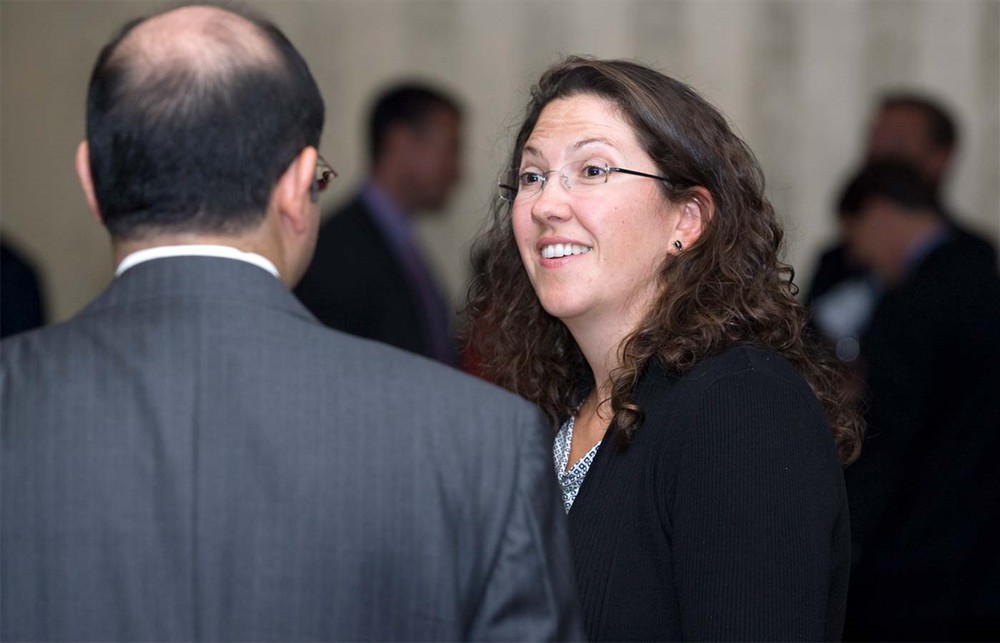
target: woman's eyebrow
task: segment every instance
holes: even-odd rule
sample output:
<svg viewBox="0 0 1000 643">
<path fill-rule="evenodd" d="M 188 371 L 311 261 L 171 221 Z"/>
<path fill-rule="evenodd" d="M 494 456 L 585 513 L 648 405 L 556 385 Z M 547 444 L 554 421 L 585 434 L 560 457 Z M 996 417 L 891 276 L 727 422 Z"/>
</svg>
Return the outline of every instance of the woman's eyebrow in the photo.
<svg viewBox="0 0 1000 643">
<path fill-rule="evenodd" d="M 596 137 L 592 138 L 583 139 L 575 143 L 571 147 L 571 149 L 578 150 L 586 146 L 595 144 L 607 146 L 619 151 L 618 146 L 610 140 L 605 138 Z"/>
<path fill-rule="evenodd" d="M 590 138 L 582 139 L 569 145 L 567 149 L 571 151 L 577 151 L 589 145 L 600 145 L 609 147 L 617 151 L 621 150 L 615 143 L 608 139 L 599 137 L 592 137 Z M 522 149 L 522 158 L 526 156 L 536 158 L 542 158 L 543 154 L 539 149 L 527 143 Z"/>
<path fill-rule="evenodd" d="M 522 149 L 522 157 L 526 155 L 530 156 L 537 157 L 541 156 L 541 152 L 536 148 L 529 145 L 525 145 Z"/>
</svg>

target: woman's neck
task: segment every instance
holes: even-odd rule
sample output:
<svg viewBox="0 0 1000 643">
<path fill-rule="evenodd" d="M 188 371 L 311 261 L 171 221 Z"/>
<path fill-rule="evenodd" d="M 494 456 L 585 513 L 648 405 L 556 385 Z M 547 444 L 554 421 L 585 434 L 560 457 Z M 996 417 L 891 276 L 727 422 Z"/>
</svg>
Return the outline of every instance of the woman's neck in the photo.
<svg viewBox="0 0 1000 643">
<path fill-rule="evenodd" d="M 617 353 L 620 340 L 616 334 L 609 334 L 597 329 L 589 333 L 585 332 L 571 324 L 567 323 L 568 327 L 583 355 L 591 371 L 596 392 L 601 393 L 610 388 L 610 374 L 618 365 Z"/>
<path fill-rule="evenodd" d="M 618 317 L 603 323 L 576 319 L 564 322 L 573 336 L 591 371 L 595 388 L 592 393 L 598 402 L 609 398 L 611 393 L 611 373 L 621 365 L 620 349 L 625 339 L 632 330 L 633 325 L 622 323 L 622 318 Z"/>
</svg>

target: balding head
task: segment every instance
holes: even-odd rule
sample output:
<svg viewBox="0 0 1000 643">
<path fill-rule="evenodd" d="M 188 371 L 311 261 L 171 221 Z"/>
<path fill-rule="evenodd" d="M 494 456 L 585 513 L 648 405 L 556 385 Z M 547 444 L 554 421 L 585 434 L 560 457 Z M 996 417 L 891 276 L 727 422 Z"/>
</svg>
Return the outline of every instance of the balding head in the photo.
<svg viewBox="0 0 1000 643">
<path fill-rule="evenodd" d="M 130 23 L 102 52 L 96 64 L 89 88 L 87 129 L 91 171 L 97 203 L 106 224 L 115 238 L 134 239 L 165 232 L 233 233 L 251 228 L 262 220 L 274 184 L 302 148 L 318 146 L 323 120 L 322 98 L 304 61 L 277 28 L 261 19 L 210 6 L 185 6 Z"/>
<path fill-rule="evenodd" d="M 113 50 L 108 63 L 125 65 L 133 76 L 133 81 L 139 83 L 166 73 L 188 73 L 193 84 L 209 86 L 226 80 L 242 70 L 263 69 L 280 70 L 276 49 L 268 41 L 261 29 L 247 19 L 220 8 L 209 6 L 187 6 L 141 21 L 128 31 Z"/>
</svg>

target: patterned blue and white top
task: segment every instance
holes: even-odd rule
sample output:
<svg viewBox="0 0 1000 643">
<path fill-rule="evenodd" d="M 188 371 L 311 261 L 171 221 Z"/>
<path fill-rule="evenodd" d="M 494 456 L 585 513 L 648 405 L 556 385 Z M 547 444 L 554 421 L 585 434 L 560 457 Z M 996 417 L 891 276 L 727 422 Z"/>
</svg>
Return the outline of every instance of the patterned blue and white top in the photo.
<svg viewBox="0 0 1000 643">
<path fill-rule="evenodd" d="M 554 465 L 562 493 L 564 508 L 568 514 L 578 493 L 581 485 L 601 445 L 601 441 L 594 445 L 586 455 L 578 461 L 567 471 L 566 467 L 571 447 L 575 416 L 571 416 L 563 423 L 558 432 L 554 442 L 553 455 Z"/>
</svg>

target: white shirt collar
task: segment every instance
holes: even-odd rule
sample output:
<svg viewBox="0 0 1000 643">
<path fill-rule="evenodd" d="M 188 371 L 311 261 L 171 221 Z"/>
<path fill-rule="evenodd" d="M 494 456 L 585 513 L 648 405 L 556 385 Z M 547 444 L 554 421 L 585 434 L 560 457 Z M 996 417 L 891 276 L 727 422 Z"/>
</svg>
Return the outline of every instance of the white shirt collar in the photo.
<svg viewBox="0 0 1000 643">
<path fill-rule="evenodd" d="M 129 254 L 118 265 L 115 272 L 115 277 L 119 276 L 127 270 L 141 263 L 156 259 L 171 257 L 193 256 L 219 257 L 242 261 L 255 265 L 271 273 L 274 277 L 279 278 L 279 274 L 275 265 L 265 257 L 256 253 L 242 251 L 230 246 L 204 244 L 206 245 L 185 245 L 163 246 L 144 249 Z"/>
</svg>

